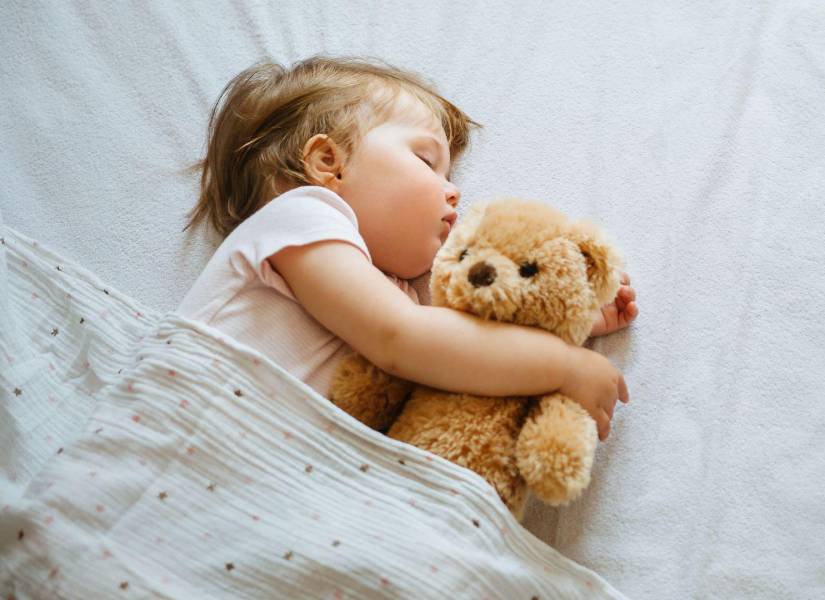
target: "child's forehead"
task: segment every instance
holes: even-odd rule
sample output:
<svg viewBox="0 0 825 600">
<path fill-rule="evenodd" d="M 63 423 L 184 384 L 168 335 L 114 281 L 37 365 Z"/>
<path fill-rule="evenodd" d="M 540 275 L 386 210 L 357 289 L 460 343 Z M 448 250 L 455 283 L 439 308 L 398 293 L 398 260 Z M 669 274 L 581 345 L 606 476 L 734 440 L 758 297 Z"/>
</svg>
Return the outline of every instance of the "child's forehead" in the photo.
<svg viewBox="0 0 825 600">
<path fill-rule="evenodd" d="M 434 135 L 438 138 L 446 138 L 446 134 L 439 118 L 423 101 L 412 94 L 402 90 L 391 101 L 384 112 L 384 122 L 394 123 L 421 130 L 422 133 L 429 133 Z"/>
</svg>

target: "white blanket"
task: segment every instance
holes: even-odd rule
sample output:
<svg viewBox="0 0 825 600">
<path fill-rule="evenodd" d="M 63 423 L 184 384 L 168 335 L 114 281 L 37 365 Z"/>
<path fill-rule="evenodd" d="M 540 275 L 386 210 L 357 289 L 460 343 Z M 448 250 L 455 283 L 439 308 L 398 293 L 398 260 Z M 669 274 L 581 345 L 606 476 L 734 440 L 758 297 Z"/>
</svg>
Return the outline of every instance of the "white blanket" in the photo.
<svg viewBox="0 0 825 600">
<path fill-rule="evenodd" d="M 527 2 L 421 2 L 217 0 L 197 3 L 157 1 L 114 3 L 67 0 L 41 3 L 0 2 L 0 182 L 0 208 L 9 226 L 51 245 L 140 302 L 162 312 L 174 309 L 208 258 L 214 240 L 181 234 L 185 213 L 195 200 L 196 182 L 177 173 L 202 152 L 209 108 L 231 76 L 265 56 L 285 64 L 316 53 L 372 55 L 423 73 L 485 129 L 473 135 L 471 148 L 455 174 L 466 206 L 502 193 L 546 199 L 573 216 L 593 217 L 620 242 L 639 297 L 640 317 L 631 329 L 594 344 L 624 371 L 632 402 L 617 411 L 611 436 L 597 451 L 592 485 L 580 502 L 558 512 L 532 504 L 526 524 L 532 532 L 634 598 L 825 598 L 825 413 L 822 409 L 822 374 L 825 370 L 825 268 L 825 4 L 820 0 Z M 62 406 L 65 419 L 84 412 L 89 397 Z M 52 413 L 32 408 L 32 423 Z"/>
<path fill-rule="evenodd" d="M 207 327 L 143 308 L 85 271 L 7 228 L 0 228 L 3 319 L 0 422 L 2 474 L 0 478 L 0 592 L 4 598 L 123 598 L 125 593 L 180 598 L 348 598 L 539 597 L 624 598 L 599 577 L 565 558 L 518 525 L 489 485 L 473 473 L 364 427 L 263 356 Z"/>
</svg>

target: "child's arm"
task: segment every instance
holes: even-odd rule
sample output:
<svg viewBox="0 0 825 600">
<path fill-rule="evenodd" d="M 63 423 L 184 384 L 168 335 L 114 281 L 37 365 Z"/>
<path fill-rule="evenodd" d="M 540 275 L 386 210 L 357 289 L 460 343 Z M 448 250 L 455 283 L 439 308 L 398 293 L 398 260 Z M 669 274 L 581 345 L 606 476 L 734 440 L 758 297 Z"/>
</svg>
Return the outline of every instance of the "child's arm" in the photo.
<svg viewBox="0 0 825 600">
<path fill-rule="evenodd" d="M 621 374 L 602 356 L 589 350 L 568 345 L 555 336 L 540 329 L 484 320 L 467 313 L 446 308 L 416 305 L 350 244 L 338 241 L 325 241 L 303 246 L 286 248 L 269 258 L 270 263 L 284 278 L 303 307 L 318 321 L 381 369 L 396 376 L 444 390 L 494 396 L 539 394 L 567 388 L 594 418 L 605 437 L 616 398 L 626 401 L 627 394 Z"/>
</svg>

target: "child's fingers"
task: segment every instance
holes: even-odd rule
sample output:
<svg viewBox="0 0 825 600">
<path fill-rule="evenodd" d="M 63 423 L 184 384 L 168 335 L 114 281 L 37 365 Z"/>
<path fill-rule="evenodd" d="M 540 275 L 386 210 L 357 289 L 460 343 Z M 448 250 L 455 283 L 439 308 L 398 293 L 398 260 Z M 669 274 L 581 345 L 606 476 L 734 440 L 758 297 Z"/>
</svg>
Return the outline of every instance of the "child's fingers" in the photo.
<svg viewBox="0 0 825 600">
<path fill-rule="evenodd" d="M 604 410 L 601 409 L 599 418 L 597 422 L 599 437 L 600 441 L 605 441 L 609 435 L 610 429 L 610 419 Z"/>
<path fill-rule="evenodd" d="M 618 306 L 619 310 L 618 319 L 620 324 L 624 327 L 629 325 L 638 315 L 638 307 L 635 302 L 631 302 L 625 305 Z"/>
<path fill-rule="evenodd" d="M 629 286 L 621 286 L 618 292 L 619 297 L 625 301 L 628 302 L 632 301 L 636 299 L 636 294 L 635 289 Z"/>
<path fill-rule="evenodd" d="M 625 272 L 622 272 L 620 276 L 620 283 L 624 285 L 629 285 L 630 283 L 630 279 L 629 275 Z"/>
<path fill-rule="evenodd" d="M 605 410 L 606 414 L 607 414 L 609 419 L 612 420 L 614 414 L 614 410 L 616 402 L 616 400 L 615 400 L 609 404 Z"/>
<path fill-rule="evenodd" d="M 619 398 L 623 403 L 627 404 L 629 401 L 629 392 L 625 381 L 623 376 L 619 374 L 618 388 Z"/>
</svg>

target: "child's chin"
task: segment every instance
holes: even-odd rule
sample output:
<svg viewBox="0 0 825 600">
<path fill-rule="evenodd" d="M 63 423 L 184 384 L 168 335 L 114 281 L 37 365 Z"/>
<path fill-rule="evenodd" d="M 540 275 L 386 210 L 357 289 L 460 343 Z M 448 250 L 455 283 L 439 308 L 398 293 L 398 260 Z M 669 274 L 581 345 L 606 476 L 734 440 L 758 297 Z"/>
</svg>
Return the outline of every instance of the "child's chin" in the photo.
<svg viewBox="0 0 825 600">
<path fill-rule="evenodd" d="M 430 266 L 422 269 L 417 269 L 411 273 L 414 273 L 409 276 L 403 278 L 409 280 L 416 279 L 425 275 L 428 275 L 430 271 Z"/>
</svg>

